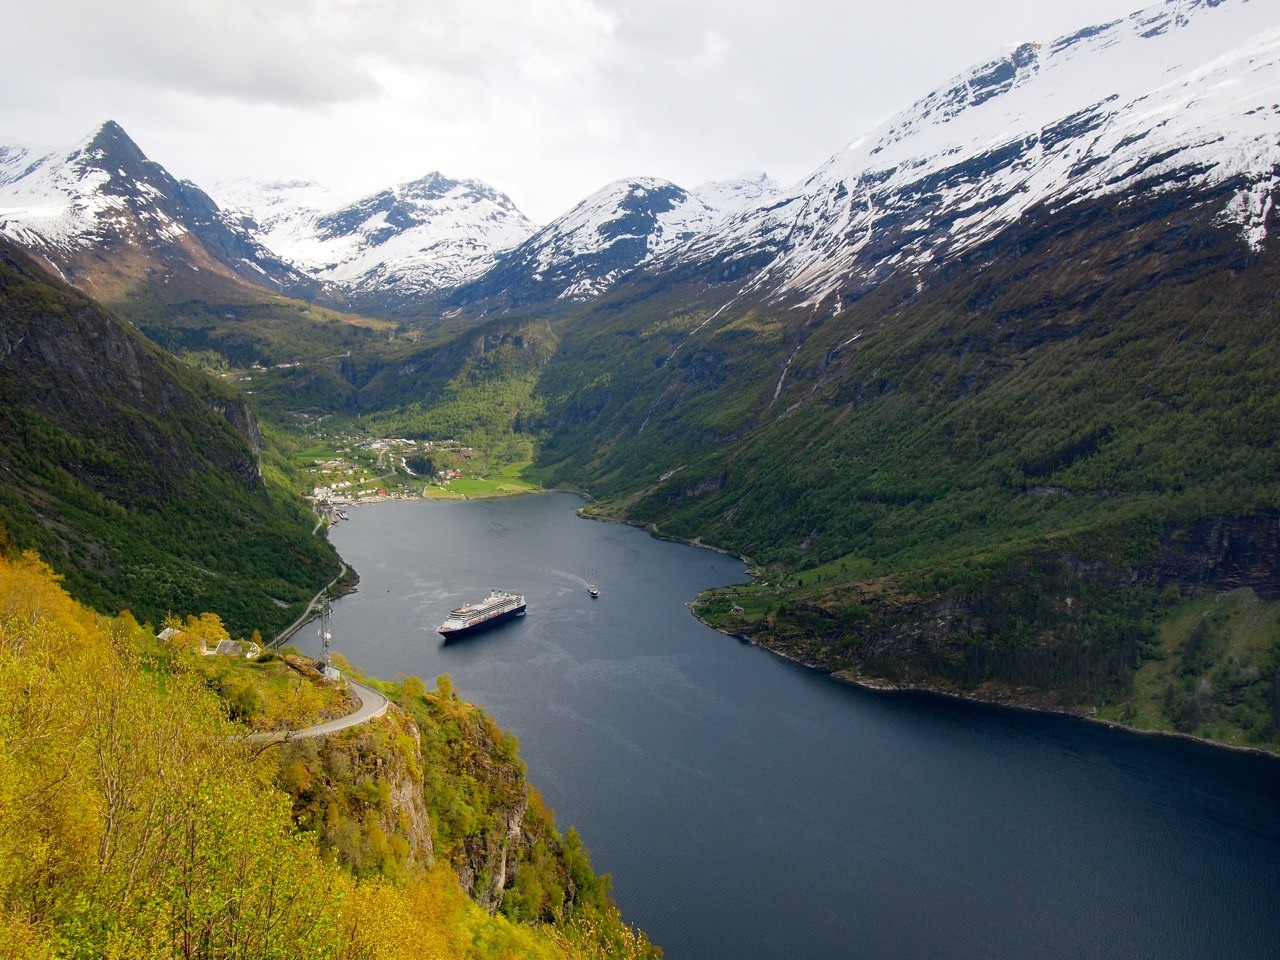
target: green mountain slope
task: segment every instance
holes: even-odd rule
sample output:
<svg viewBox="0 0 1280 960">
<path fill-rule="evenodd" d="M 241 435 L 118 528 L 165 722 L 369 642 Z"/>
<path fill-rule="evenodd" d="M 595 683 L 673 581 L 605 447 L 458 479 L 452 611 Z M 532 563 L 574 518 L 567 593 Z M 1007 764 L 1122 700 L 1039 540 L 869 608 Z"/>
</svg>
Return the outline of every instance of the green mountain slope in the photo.
<svg viewBox="0 0 1280 960">
<path fill-rule="evenodd" d="M 328 544 L 311 536 L 312 519 L 304 505 L 278 490 L 262 475 L 256 449 L 262 440 L 242 396 L 181 364 L 90 300 L 47 275 L 15 247 L 0 246 L 0 520 L 18 547 L 36 547 L 65 578 L 74 595 L 108 612 L 127 608 L 157 623 L 169 611 L 214 610 L 237 632 L 285 625 L 339 566 Z"/>
<path fill-rule="evenodd" d="M 1272 250 L 1253 251 L 1215 216 L 1227 195 L 1170 192 L 1030 212 L 996 241 L 949 262 L 922 280 L 910 275 L 882 284 L 834 315 L 736 298 L 739 274 L 657 273 L 635 277 L 594 305 L 491 320 L 460 337 L 388 351 L 353 390 L 354 402 L 382 432 L 458 436 L 518 458 L 534 442 L 541 481 L 591 492 L 594 512 L 750 556 L 768 583 L 707 597 L 699 614 L 716 625 L 853 680 L 943 688 L 1001 700 L 1086 711 L 1249 743 L 1280 742 L 1280 637 L 1256 639 L 1240 657 L 1236 620 L 1207 618 L 1209 636 L 1179 626 L 1206 596 L 1247 588 L 1264 607 L 1280 598 L 1280 447 L 1278 443 L 1280 360 L 1273 313 L 1280 263 Z M 1159 640 L 1196 634 L 1199 654 Z"/>
<path fill-rule="evenodd" d="M 1273 443 L 1277 354 L 1271 335 L 1275 256 L 1250 253 L 1233 233 L 1166 197 L 1156 206 L 1098 204 L 1067 222 L 1029 218 L 997 247 L 976 252 L 928 289 L 881 288 L 836 317 L 727 308 L 704 326 L 709 310 L 673 313 L 668 290 L 621 310 L 598 309 L 569 331 L 542 384 L 556 436 L 543 451 L 551 478 L 574 476 L 628 502 L 627 513 L 680 537 L 697 532 L 758 559 L 812 565 L 856 551 L 863 558 L 910 559 L 914 534 L 928 540 L 927 557 L 1028 536 L 1130 511 L 1137 504 L 1179 505 L 1191 513 L 1269 504 L 1277 461 Z"/>
<path fill-rule="evenodd" d="M 1076 709 L 1124 700 L 1139 665 L 1157 653 L 1153 640 L 1164 602 L 1221 586 L 1249 586 L 1269 600 L 1280 595 L 1280 576 L 1265 532 L 1232 561 L 1223 542 L 1209 543 L 1189 562 L 1173 561 L 1198 523 L 1242 517 L 1269 530 L 1280 502 L 1280 399 L 1274 299 L 1280 268 L 1274 251 L 1253 252 L 1211 216 L 1218 198 L 1167 194 L 1151 199 L 1081 206 L 1066 217 L 1036 210 L 990 246 L 949 265 L 922 288 L 910 280 L 882 286 L 834 317 L 708 299 L 707 286 L 636 281 L 567 327 L 538 387 L 548 435 L 540 460 L 544 481 L 584 487 L 603 499 L 596 511 L 749 555 L 772 583 L 711 600 L 701 612 L 714 623 L 826 668 L 871 680 L 927 685 Z M 1254 666 L 1261 699 L 1280 682 L 1268 653 Z M 1279 713 L 1256 716 L 1256 737 L 1276 737 Z"/>
</svg>

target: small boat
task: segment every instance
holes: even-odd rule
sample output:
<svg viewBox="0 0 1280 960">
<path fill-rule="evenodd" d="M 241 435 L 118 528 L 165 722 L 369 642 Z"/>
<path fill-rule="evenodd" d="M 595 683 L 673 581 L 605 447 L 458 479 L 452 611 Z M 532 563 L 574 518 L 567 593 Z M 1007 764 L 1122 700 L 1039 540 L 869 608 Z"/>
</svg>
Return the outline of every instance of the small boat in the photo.
<svg viewBox="0 0 1280 960">
<path fill-rule="evenodd" d="M 472 604 L 466 604 L 452 610 L 446 620 L 436 629 L 446 641 L 468 635 L 526 613 L 525 597 L 494 589 L 485 600 Z"/>
<path fill-rule="evenodd" d="M 593 598 L 597 598 L 599 595 L 599 591 L 598 587 L 594 584 L 588 584 L 588 591 L 589 595 Z"/>
</svg>

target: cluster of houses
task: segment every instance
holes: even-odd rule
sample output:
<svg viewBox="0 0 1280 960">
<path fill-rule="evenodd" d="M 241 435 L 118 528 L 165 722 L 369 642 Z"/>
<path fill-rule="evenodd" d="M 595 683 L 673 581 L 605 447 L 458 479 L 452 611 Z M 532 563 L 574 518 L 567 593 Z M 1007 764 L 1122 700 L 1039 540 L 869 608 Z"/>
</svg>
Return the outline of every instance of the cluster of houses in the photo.
<svg viewBox="0 0 1280 960">
<path fill-rule="evenodd" d="M 309 470 L 324 480 L 313 487 L 310 497 L 318 506 L 330 507 L 334 504 L 374 498 L 382 499 L 395 495 L 386 489 L 365 489 L 370 480 L 360 468 L 344 457 L 339 456 L 334 458 L 315 460 Z M 354 447 L 379 453 L 379 465 L 388 453 L 399 458 L 399 467 L 407 469 L 405 457 L 414 454 L 429 453 L 434 449 L 448 450 L 453 456 L 466 460 L 474 457 L 474 450 L 452 440 L 440 441 L 412 440 L 401 438 L 385 438 L 353 443 Z M 434 479 L 441 484 L 463 477 L 462 471 L 451 467 L 445 467 L 436 471 Z M 338 454 L 345 452 L 339 447 Z"/>
<path fill-rule="evenodd" d="M 263 650 L 258 643 L 247 640 L 236 640 L 225 637 L 212 646 L 206 639 L 200 638 L 198 651 L 201 655 L 210 656 L 217 655 L 238 657 L 248 659 L 255 659 Z M 166 627 L 157 634 L 157 639 L 166 643 L 171 642 L 183 632 L 173 627 Z"/>
</svg>

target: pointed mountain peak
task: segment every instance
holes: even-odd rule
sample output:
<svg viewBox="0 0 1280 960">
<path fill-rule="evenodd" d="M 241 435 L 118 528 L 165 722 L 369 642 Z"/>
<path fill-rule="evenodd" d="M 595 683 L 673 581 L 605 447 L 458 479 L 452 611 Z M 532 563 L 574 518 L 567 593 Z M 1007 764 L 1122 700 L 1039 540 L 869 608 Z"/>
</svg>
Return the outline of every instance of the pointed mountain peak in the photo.
<svg viewBox="0 0 1280 960">
<path fill-rule="evenodd" d="M 111 119 L 103 123 L 70 154 L 72 158 L 95 162 L 100 165 L 102 160 L 109 158 L 112 162 L 122 165 L 134 165 L 148 162 L 148 158 L 127 133 L 121 125 Z"/>
<path fill-rule="evenodd" d="M 106 120 L 84 141 L 83 147 L 89 149 L 108 149 L 124 147 L 140 152 L 137 146 L 120 124 L 113 120 Z"/>
<path fill-rule="evenodd" d="M 414 180 L 397 185 L 397 191 L 409 196 L 426 199 L 443 196 L 466 181 L 458 181 L 448 177 L 437 171 L 432 171 Z"/>
<path fill-rule="evenodd" d="M 130 139 L 120 124 L 114 120 L 108 119 L 100 125 L 94 135 L 95 138 L 102 137 L 123 138 L 126 140 Z"/>
<path fill-rule="evenodd" d="M 194 184 L 176 179 L 160 164 L 148 158 L 119 124 L 108 120 L 76 146 L 29 162 L 25 156 L 0 157 L 0 228 L 21 245 L 50 257 L 69 278 L 106 276 L 113 268 L 112 256 L 101 256 L 88 265 L 82 252 L 91 249 L 101 254 L 126 249 L 148 261 L 148 271 L 163 277 L 211 270 L 278 291 L 314 288 L 314 283 L 265 249 L 243 226 L 224 216 L 214 201 Z"/>
</svg>

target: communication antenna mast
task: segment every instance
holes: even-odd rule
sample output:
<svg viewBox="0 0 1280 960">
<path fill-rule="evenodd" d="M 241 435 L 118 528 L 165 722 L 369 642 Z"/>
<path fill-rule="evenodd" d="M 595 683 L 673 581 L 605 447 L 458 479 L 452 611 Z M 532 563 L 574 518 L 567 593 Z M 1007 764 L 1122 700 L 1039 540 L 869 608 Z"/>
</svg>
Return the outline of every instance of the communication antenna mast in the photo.
<svg viewBox="0 0 1280 960">
<path fill-rule="evenodd" d="M 321 661 L 324 667 L 324 672 L 328 672 L 331 667 L 330 643 L 331 639 L 330 622 L 330 598 L 326 595 L 322 601 L 320 609 L 319 635 L 321 640 L 322 652 Z"/>
</svg>

